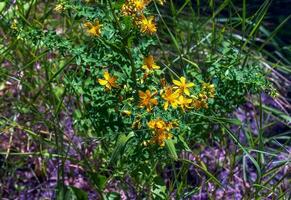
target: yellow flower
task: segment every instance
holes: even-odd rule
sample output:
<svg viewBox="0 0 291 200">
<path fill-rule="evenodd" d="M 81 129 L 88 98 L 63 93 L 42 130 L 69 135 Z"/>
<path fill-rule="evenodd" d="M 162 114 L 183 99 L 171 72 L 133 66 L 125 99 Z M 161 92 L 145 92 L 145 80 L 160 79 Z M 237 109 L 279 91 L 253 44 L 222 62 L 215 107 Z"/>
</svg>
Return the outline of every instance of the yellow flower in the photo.
<svg viewBox="0 0 291 200">
<path fill-rule="evenodd" d="M 151 55 L 148 56 L 144 58 L 144 62 L 142 68 L 143 69 L 147 71 L 145 72 L 150 72 L 157 69 L 161 69 L 160 68 L 159 66 L 155 64 L 154 57 Z"/>
<path fill-rule="evenodd" d="M 139 104 L 140 107 L 146 107 L 148 112 L 150 112 L 152 110 L 152 106 L 156 106 L 158 103 L 157 99 L 156 99 L 152 97 L 156 95 L 156 92 L 152 94 L 151 93 L 149 90 L 146 90 L 146 92 L 140 91 L 139 92 L 140 103 Z"/>
<path fill-rule="evenodd" d="M 140 26 L 140 30 L 142 33 L 151 34 L 155 33 L 157 31 L 156 24 L 152 21 L 154 21 L 154 17 L 152 16 L 151 16 L 148 18 L 147 18 L 144 16 L 143 15 L 138 23 Z"/>
<path fill-rule="evenodd" d="M 178 85 L 178 90 L 180 94 L 186 93 L 185 94 L 189 96 L 190 96 L 190 92 L 188 88 L 193 87 L 194 87 L 194 83 L 190 82 L 191 83 L 186 83 L 186 78 L 182 76 L 179 81 L 177 80 L 173 80 L 173 82 L 177 87 Z"/>
<path fill-rule="evenodd" d="M 104 75 L 104 79 L 98 79 L 99 84 L 103 86 L 105 86 L 106 90 L 111 90 L 112 88 L 116 88 L 119 86 L 116 84 L 117 78 L 118 77 L 112 76 L 107 72 L 109 71 L 105 71 L 103 77 Z"/>
<path fill-rule="evenodd" d="M 191 106 L 189 106 L 192 101 L 192 99 L 189 99 L 181 95 L 178 100 L 178 103 L 181 107 L 184 112 L 185 110 L 185 108 L 189 108 Z"/>
<path fill-rule="evenodd" d="M 87 29 L 87 33 L 92 36 L 99 37 L 101 34 L 101 30 L 102 24 L 100 24 L 98 20 L 95 20 L 94 23 L 89 22 L 85 22 L 84 25 Z"/>
<path fill-rule="evenodd" d="M 134 7 L 137 12 L 141 12 L 146 6 L 147 2 L 144 0 L 133 0 Z"/>
<path fill-rule="evenodd" d="M 164 109 L 167 110 L 170 104 L 174 109 L 178 107 L 178 103 L 179 91 L 175 91 L 174 93 L 172 87 L 168 86 L 166 86 L 163 91 L 161 97 L 162 95 L 162 97 L 166 102 L 164 104 Z"/>
<path fill-rule="evenodd" d="M 165 0 L 158 0 L 158 3 L 161 5 L 165 5 L 163 4 L 167 1 Z"/>
<path fill-rule="evenodd" d="M 202 83 L 202 91 L 206 93 L 206 94 L 209 98 L 213 98 L 215 95 L 215 89 L 214 84 L 206 83 Z"/>
</svg>

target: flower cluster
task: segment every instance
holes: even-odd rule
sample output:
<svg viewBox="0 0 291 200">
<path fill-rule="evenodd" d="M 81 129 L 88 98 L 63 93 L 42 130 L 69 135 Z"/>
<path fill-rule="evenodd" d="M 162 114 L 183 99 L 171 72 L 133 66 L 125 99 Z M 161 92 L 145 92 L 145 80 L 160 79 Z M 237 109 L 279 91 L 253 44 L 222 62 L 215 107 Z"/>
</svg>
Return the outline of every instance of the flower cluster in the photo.
<svg viewBox="0 0 291 200">
<path fill-rule="evenodd" d="M 123 15 L 128 16 L 135 16 L 139 14 L 142 14 L 146 6 L 149 2 L 148 0 L 126 0 L 124 4 L 122 6 L 121 11 Z"/>
<path fill-rule="evenodd" d="M 150 141 L 148 142 L 151 144 L 156 144 L 162 147 L 165 145 L 165 140 L 168 139 L 170 139 L 174 136 L 169 132 L 174 128 L 175 124 L 171 122 L 167 122 L 160 118 L 158 118 L 148 122 L 148 127 L 153 131 L 153 135 Z"/>
<path fill-rule="evenodd" d="M 164 110 L 168 110 L 170 106 L 174 109 L 179 107 L 185 112 L 186 109 L 194 108 L 198 110 L 202 108 L 208 109 L 208 99 L 214 97 L 215 93 L 215 89 L 213 84 L 207 83 L 203 83 L 202 86 L 201 92 L 196 95 L 191 95 L 190 89 L 196 85 L 191 82 L 187 82 L 186 78 L 182 76 L 177 80 L 173 80 L 173 85 L 165 85 L 160 91 L 160 96 L 164 101 L 163 106 Z M 154 106 L 158 105 L 157 99 L 153 98 L 158 92 L 151 93 L 148 89 L 146 92 L 139 91 L 140 107 L 146 107 L 148 112 L 150 112 Z"/>
<path fill-rule="evenodd" d="M 124 16 L 130 16 L 133 18 L 134 24 L 138 27 L 142 33 L 149 34 L 151 35 L 157 31 L 157 29 L 156 25 L 154 21 L 155 20 L 153 16 L 146 17 L 144 14 L 144 11 L 146 7 L 151 1 L 149 0 L 126 0 L 124 4 L 122 5 L 121 12 Z M 160 4 L 163 5 L 165 1 L 159 1 Z"/>
<path fill-rule="evenodd" d="M 213 84 L 203 82 L 200 86 L 200 92 L 196 92 L 196 87 L 194 83 L 189 81 L 183 76 L 182 76 L 177 79 L 172 80 L 172 84 L 167 84 L 165 79 L 160 80 L 160 90 L 156 89 L 158 87 L 154 87 L 154 89 L 138 90 L 138 94 L 139 100 L 134 107 L 138 107 L 144 109 L 149 113 L 153 112 L 154 108 L 158 108 L 160 102 L 160 106 L 166 111 L 171 112 L 170 108 L 175 109 L 180 108 L 184 112 L 193 109 L 199 110 L 200 109 L 208 109 L 208 102 L 210 98 L 214 98 L 215 94 L 215 89 Z M 149 143 L 153 144 L 157 144 L 162 147 L 164 144 L 164 140 L 172 138 L 174 136 L 169 132 L 173 127 L 173 123 L 165 122 L 163 119 L 159 118 L 158 119 L 152 120 L 148 122 L 148 127 L 153 130 L 153 136 Z M 119 87 L 116 76 L 112 75 L 107 71 L 104 71 L 103 78 L 98 79 L 99 84 L 103 86 L 107 92 L 117 88 L 121 89 L 127 86 L 126 85 Z M 155 71 L 160 69 L 160 66 L 157 65 L 152 55 L 149 55 L 144 58 L 143 64 L 139 66 L 141 70 L 147 76 L 151 74 L 151 78 L 155 78 Z M 141 118 L 135 120 L 132 124 L 132 128 L 137 129 L 141 128 Z M 123 117 L 124 116 L 130 116 L 132 112 L 129 110 L 124 110 L 122 109 L 121 113 Z"/>
<path fill-rule="evenodd" d="M 151 1 L 152 0 L 126 0 L 124 4 L 122 6 L 121 11 L 122 15 L 127 16 L 131 16 L 133 19 L 134 23 L 140 30 L 140 32 L 151 35 L 157 31 L 156 23 L 155 22 L 155 18 L 152 16 L 147 17 L 144 15 L 144 11 L 146 7 Z M 82 25 L 87 28 L 87 32 L 90 36 L 99 37 L 101 34 L 101 30 L 102 24 L 100 24 L 98 19 L 94 19 L 96 20 L 92 23 L 93 22 L 86 22 Z M 62 4 L 58 4 L 55 8 L 54 10 L 58 12 L 62 12 L 64 8 Z M 163 0 L 159 1 L 158 2 L 162 5 L 166 2 Z"/>
<path fill-rule="evenodd" d="M 201 109 L 208 109 L 209 98 L 214 98 L 215 94 L 215 89 L 214 84 L 207 83 L 203 82 L 197 86 L 201 89 L 196 89 L 195 84 L 189 81 L 183 76 L 172 80 L 172 84 L 167 84 L 165 79 L 160 80 L 160 90 L 158 91 L 155 86 L 155 90 L 146 89 L 148 90 L 138 92 L 139 98 L 139 108 L 146 108 L 146 112 L 153 112 L 154 108 L 159 106 L 159 101 L 166 112 L 170 108 L 175 109 L 180 108 L 184 112 L 190 109 L 200 110 Z M 162 147 L 165 145 L 165 139 L 170 139 L 174 136 L 169 132 L 173 127 L 173 123 L 165 122 L 163 119 L 159 118 L 158 119 L 150 120 L 148 123 L 148 127 L 153 130 L 153 135 L 150 141 L 145 144 L 157 144 Z M 144 58 L 143 64 L 140 68 L 144 70 L 144 79 L 152 74 L 154 77 L 154 72 L 160 69 L 160 66 L 157 65 L 153 56 L 149 55 Z"/>
<path fill-rule="evenodd" d="M 208 99 L 210 98 L 214 98 L 215 94 L 215 88 L 213 84 L 207 83 L 202 83 L 202 89 L 200 93 L 196 96 L 194 96 L 193 105 L 193 107 L 197 110 L 202 109 L 200 108 L 208 109 Z"/>
</svg>

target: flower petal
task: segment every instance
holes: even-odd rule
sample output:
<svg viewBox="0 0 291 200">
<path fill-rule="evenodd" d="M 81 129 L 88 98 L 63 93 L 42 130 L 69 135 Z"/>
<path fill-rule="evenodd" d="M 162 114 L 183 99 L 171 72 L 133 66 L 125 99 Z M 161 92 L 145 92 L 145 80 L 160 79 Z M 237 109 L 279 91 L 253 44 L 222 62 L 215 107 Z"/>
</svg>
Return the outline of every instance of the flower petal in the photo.
<svg viewBox="0 0 291 200">
<path fill-rule="evenodd" d="M 160 69 L 160 66 L 159 66 L 155 64 L 154 64 L 152 68 L 155 69 Z"/>
<path fill-rule="evenodd" d="M 150 101 L 153 105 L 157 105 L 158 103 L 157 99 L 151 99 Z"/>
<path fill-rule="evenodd" d="M 186 84 L 186 79 L 183 75 L 180 79 L 181 84 L 184 85 Z"/>
<path fill-rule="evenodd" d="M 167 110 L 168 109 L 169 103 L 166 101 L 164 104 L 164 110 Z"/>
<path fill-rule="evenodd" d="M 104 76 L 105 79 L 108 80 L 110 79 L 110 73 L 109 75 L 108 71 L 105 71 L 103 76 Z"/>
<path fill-rule="evenodd" d="M 171 103 L 171 105 L 175 110 L 178 106 L 178 105 L 177 101 L 175 101 Z"/>
<path fill-rule="evenodd" d="M 99 84 L 104 86 L 105 85 L 109 82 L 108 81 L 103 79 L 98 79 Z"/>
<path fill-rule="evenodd" d="M 184 91 L 184 93 L 189 96 L 190 96 L 190 92 L 189 89 L 185 88 Z"/>
<path fill-rule="evenodd" d="M 195 86 L 195 84 L 191 82 L 186 85 L 187 87 L 191 87 Z"/>
<path fill-rule="evenodd" d="M 178 86 L 181 86 L 181 82 L 177 80 L 173 80 L 173 83 Z"/>
<path fill-rule="evenodd" d="M 147 96 L 146 95 L 143 91 L 138 91 L 139 95 L 140 98 L 143 99 Z"/>
</svg>

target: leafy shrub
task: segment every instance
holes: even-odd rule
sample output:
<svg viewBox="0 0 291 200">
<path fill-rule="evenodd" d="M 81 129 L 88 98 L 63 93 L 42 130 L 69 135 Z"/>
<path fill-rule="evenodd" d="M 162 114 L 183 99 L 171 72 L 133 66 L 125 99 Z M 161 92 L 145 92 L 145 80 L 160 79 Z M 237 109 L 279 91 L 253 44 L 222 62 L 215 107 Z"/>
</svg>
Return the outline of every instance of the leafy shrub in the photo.
<svg viewBox="0 0 291 200">
<path fill-rule="evenodd" d="M 57 34 L 53 29 L 44 32 L 34 27 L 29 30 L 21 31 L 19 37 L 26 41 L 35 43 L 56 52 L 60 52 L 63 56 L 72 58 L 76 65 L 69 68 L 64 81 L 69 90 L 83 105 L 75 112 L 75 125 L 85 136 L 89 134 L 98 138 L 102 138 L 103 144 L 111 151 L 119 140 L 126 138 L 123 145 L 128 141 L 124 159 L 133 165 L 151 160 L 167 160 L 167 155 L 164 146 L 168 147 L 170 154 L 175 157 L 177 156 L 175 146 L 179 147 L 177 152 L 189 147 L 185 141 L 192 143 L 196 141 L 204 142 L 216 119 L 225 117 L 237 107 L 244 103 L 246 94 L 258 94 L 266 89 L 269 85 L 259 63 L 244 62 L 244 57 L 228 40 L 221 39 L 214 54 L 210 52 L 204 57 L 205 66 L 198 66 L 194 61 L 190 61 L 185 65 L 171 66 L 161 65 L 158 59 L 163 59 L 160 55 L 156 56 L 158 26 L 155 19 L 151 14 L 154 2 L 128 0 L 124 2 L 110 2 L 93 4 L 78 2 L 62 2 L 55 7 L 55 11 L 74 19 L 76 24 L 66 28 L 66 34 Z M 78 37 L 74 36 L 78 32 Z"/>
</svg>

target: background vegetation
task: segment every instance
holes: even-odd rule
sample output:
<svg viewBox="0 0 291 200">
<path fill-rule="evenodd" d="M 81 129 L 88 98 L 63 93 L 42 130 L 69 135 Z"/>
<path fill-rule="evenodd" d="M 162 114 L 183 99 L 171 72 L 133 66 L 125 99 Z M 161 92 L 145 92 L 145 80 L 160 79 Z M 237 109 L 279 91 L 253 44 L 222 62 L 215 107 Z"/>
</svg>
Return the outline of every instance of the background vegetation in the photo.
<svg viewBox="0 0 291 200">
<path fill-rule="evenodd" d="M 0 103 L 0 177 L 0 198 L 5 199 L 290 199 L 290 193 L 290 115 L 290 11 L 290 1 L 273 1 L 269 0 L 250 2 L 244 0 L 206 1 L 166 1 L 162 6 L 160 1 L 152 1 L 142 12 L 146 17 L 153 16 L 158 31 L 149 33 L 135 23 L 135 16 L 127 16 L 121 11 L 125 1 L 21 1 L 0 1 Z M 165 111 L 164 104 L 165 84 L 174 88 L 173 80 L 179 80 L 183 76 L 196 85 L 190 89 L 192 102 L 206 103 L 199 107 L 180 103 L 177 109 L 171 107 Z M 171 132 L 159 139 L 152 136 L 156 129 L 147 123 L 161 117 Z M 149 112 L 141 105 L 139 91 L 156 91 L 157 107 L 154 102 Z M 105 79 L 105 71 L 109 71 L 112 77 L 117 77 L 118 88 L 107 88 L 99 81 Z M 144 57 L 153 56 L 159 68 L 153 72 L 143 70 Z M 90 35 L 88 22 L 95 23 L 97 18 L 102 25 L 100 34 Z M 213 84 L 215 91 L 213 97 L 208 92 L 206 98 L 199 96 L 204 90 L 203 83 Z"/>
</svg>

